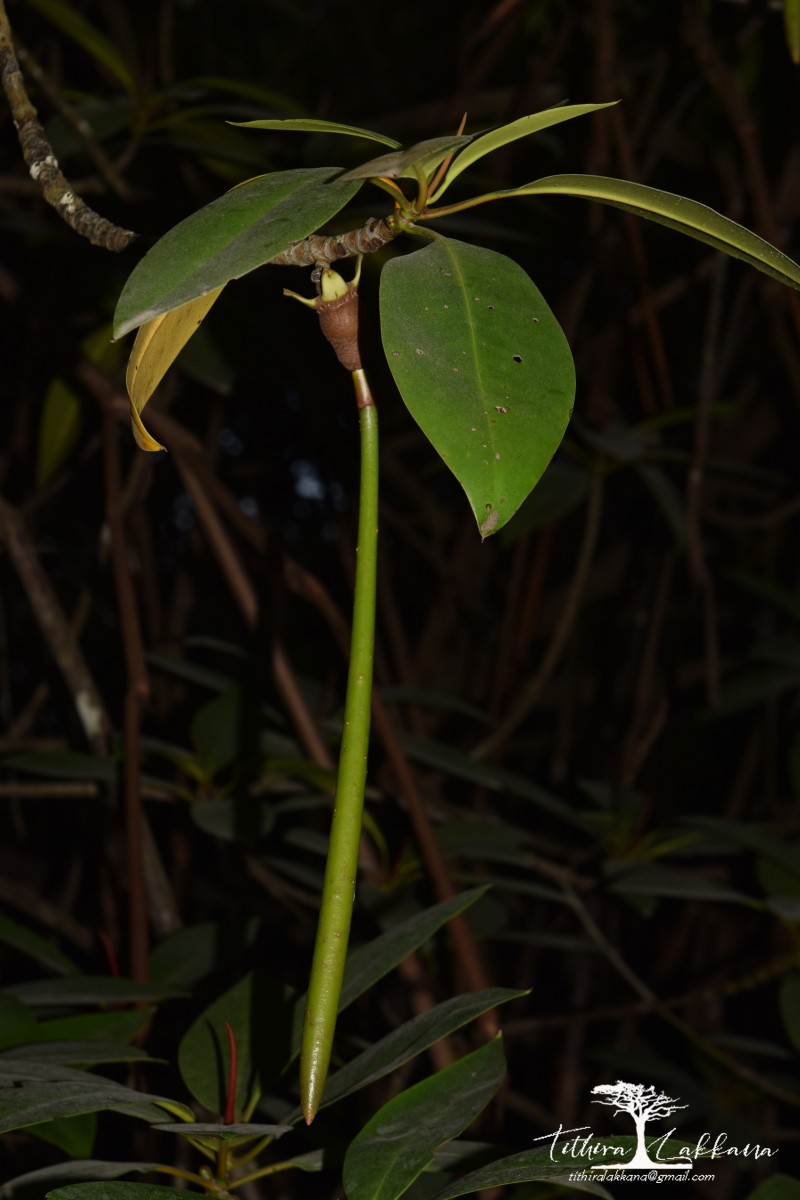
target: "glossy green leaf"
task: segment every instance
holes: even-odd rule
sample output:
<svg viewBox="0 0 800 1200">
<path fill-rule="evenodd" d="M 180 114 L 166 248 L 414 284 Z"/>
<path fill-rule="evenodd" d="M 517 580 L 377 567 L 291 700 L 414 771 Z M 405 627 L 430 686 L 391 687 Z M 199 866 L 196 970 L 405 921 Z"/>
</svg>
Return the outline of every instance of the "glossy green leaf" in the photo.
<svg viewBox="0 0 800 1200">
<path fill-rule="evenodd" d="M 573 1161 L 568 1169 L 553 1161 L 549 1148 L 538 1148 L 511 1155 L 488 1164 L 463 1176 L 435 1196 L 434 1200 L 452 1200 L 457 1197 L 474 1193 L 486 1188 L 504 1187 L 519 1183 L 541 1181 L 553 1186 L 562 1186 L 572 1190 L 585 1192 L 611 1200 L 611 1195 L 599 1181 L 571 1181 L 569 1175 L 580 1171 L 588 1175 L 587 1163 L 579 1165 Z M 559 1174 L 559 1166 L 563 1173 Z"/>
<path fill-rule="evenodd" d="M 293 131 L 315 133 L 348 135 L 378 142 L 394 149 L 400 149 L 401 143 L 384 135 L 359 127 L 312 118 L 291 118 L 289 119 L 262 119 L 240 122 L 227 122 L 230 124 L 246 128 L 266 129 L 281 132 L 289 132 Z"/>
<path fill-rule="evenodd" d="M 450 239 L 440 238 L 419 252 L 390 260 L 381 276 L 380 303 L 383 345 L 392 372 L 407 408 L 465 490 L 483 538 L 505 526 L 539 479 L 563 437 L 570 416 L 575 390 L 574 368 L 568 344 L 556 320 L 535 285 L 518 265 L 504 255 Z"/>
<path fill-rule="evenodd" d="M 286 249 L 290 242 L 306 237 L 335 215 L 358 190 L 358 182 L 330 182 L 337 170 L 323 167 L 271 173 L 245 182 L 182 221 L 159 240 L 135 268 L 124 287 L 117 306 L 114 330 L 116 337 L 212 291 L 266 263 Z"/>
<path fill-rule="evenodd" d="M 800 64 L 800 0 L 783 0 L 784 18 L 787 44 L 793 63 Z"/>
<path fill-rule="evenodd" d="M 78 10 L 75 5 L 64 0 L 30 0 L 31 5 L 111 73 L 120 82 L 127 92 L 132 93 L 136 90 L 133 78 L 128 66 L 114 42 L 89 22 Z"/>
<path fill-rule="evenodd" d="M 397 1200 L 432 1160 L 436 1148 L 463 1131 L 483 1110 L 495 1094 L 503 1081 L 505 1064 L 501 1040 L 496 1038 L 476 1051 L 395 1097 L 375 1114 L 352 1142 L 345 1157 L 343 1176 L 344 1188 L 348 1200 Z"/>
<path fill-rule="evenodd" d="M 487 195 L 482 200 L 525 195 L 558 194 L 598 201 L 664 225 L 678 232 L 694 238 L 743 261 L 784 284 L 800 289 L 800 266 L 765 240 L 709 207 L 687 198 L 637 183 L 592 175 L 560 175 L 543 178 L 521 187 Z"/>
<path fill-rule="evenodd" d="M 105 1183 L 99 1182 L 72 1185 L 47 1192 L 46 1200 L 175 1200 L 175 1189 L 151 1184 L 124 1183 L 114 1182 Z"/>
<path fill-rule="evenodd" d="M 151 1127 L 158 1131 L 176 1135 L 194 1142 L 199 1142 L 210 1149 L 217 1149 L 223 1142 L 233 1146 L 242 1146 L 264 1137 L 277 1138 L 291 1131 L 291 1125 L 243 1123 L 233 1124 L 204 1123 L 180 1123 L 158 1124 Z"/>
<path fill-rule="evenodd" d="M 349 1063 L 330 1076 L 326 1085 L 320 1108 L 325 1107 L 384 1076 L 410 1060 L 435 1043 L 487 1011 L 511 1000 L 525 996 L 528 992 L 510 989 L 493 988 L 454 997 L 413 1018 L 365 1050 Z"/>
<path fill-rule="evenodd" d="M 369 943 L 350 952 L 346 963 L 339 1008 L 340 1012 L 392 970 L 406 957 L 421 946 L 451 919 L 477 901 L 487 891 L 486 887 L 477 887 L 462 892 L 403 921 L 386 931 Z M 291 1059 L 299 1053 L 301 1034 L 307 997 L 303 995 L 295 1002 L 292 1022 Z"/>
<path fill-rule="evenodd" d="M 272 971 L 251 972 L 211 1004 L 194 1022 L 182 1039 L 178 1053 L 178 1064 L 184 1083 L 196 1100 L 213 1113 L 224 1113 L 230 1067 L 229 1045 L 225 1022 L 232 1026 L 237 1048 L 237 1081 L 235 1111 L 238 1118 L 244 1112 L 254 1093 L 268 1084 L 276 1077 L 285 1061 L 286 1043 L 292 1011 L 283 988 Z"/>
<path fill-rule="evenodd" d="M 154 1095 L 144 1095 L 113 1081 L 64 1066 L 38 1063 L 2 1057 L 0 1061 L 0 1132 L 7 1132 L 53 1119 L 94 1112 L 125 1105 L 134 1112 L 140 1103 L 148 1108 L 161 1098 Z"/>
<path fill-rule="evenodd" d="M 84 1159 L 83 1161 L 57 1163 L 17 1176 L 0 1186 L 0 1200 L 41 1200 L 44 1187 L 74 1181 L 87 1181 L 92 1182 L 115 1179 L 127 1174 L 145 1173 L 151 1170 L 155 1164 L 144 1162 L 111 1162 L 103 1160 Z"/>
<path fill-rule="evenodd" d="M 184 995 L 180 991 L 124 979 L 104 976 L 73 975 L 59 979 L 29 981 L 5 986 L 1 989 L 3 994 L 11 995 L 34 1007 L 38 1005 L 86 1005 L 119 1003 L 158 1002 Z"/>
<path fill-rule="evenodd" d="M 377 157 L 338 176 L 338 182 L 361 180 L 378 177 L 391 178 L 417 178 L 418 173 L 429 178 L 444 160 L 455 150 L 468 144 L 473 139 L 468 135 L 454 135 L 427 139 L 410 147 Z"/>
<path fill-rule="evenodd" d="M 613 106 L 617 101 L 612 102 L 565 105 L 548 109 L 541 112 L 520 118 L 508 124 L 476 137 L 465 149 L 460 152 L 448 170 L 443 181 L 434 198 L 438 200 L 457 177 L 476 161 L 500 147 L 566 121 Z"/>
<path fill-rule="evenodd" d="M 1 913 L 0 915 L 0 943 L 10 946 L 52 970 L 64 975 L 75 974 L 78 970 L 77 965 L 52 942 Z"/>
</svg>

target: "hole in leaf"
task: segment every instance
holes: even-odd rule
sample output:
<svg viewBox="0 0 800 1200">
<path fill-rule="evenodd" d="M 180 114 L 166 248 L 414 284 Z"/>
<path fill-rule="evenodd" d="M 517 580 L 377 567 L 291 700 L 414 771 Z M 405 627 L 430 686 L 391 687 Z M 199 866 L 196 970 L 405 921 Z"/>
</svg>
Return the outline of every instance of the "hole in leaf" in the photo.
<svg viewBox="0 0 800 1200">
<path fill-rule="evenodd" d="M 518 364 L 522 363 L 522 359 L 521 356 L 517 355 L 513 355 L 513 361 Z"/>
</svg>

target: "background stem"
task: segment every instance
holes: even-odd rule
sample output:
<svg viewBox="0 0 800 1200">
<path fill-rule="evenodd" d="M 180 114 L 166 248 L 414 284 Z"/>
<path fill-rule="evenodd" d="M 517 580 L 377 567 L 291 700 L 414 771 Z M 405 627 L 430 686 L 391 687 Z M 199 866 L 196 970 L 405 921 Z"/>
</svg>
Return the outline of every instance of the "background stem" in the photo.
<svg viewBox="0 0 800 1200">
<path fill-rule="evenodd" d="M 354 899 L 366 775 L 370 723 L 374 645 L 378 510 L 378 418 L 363 369 L 353 371 L 359 415 L 361 446 L 361 475 L 359 501 L 358 541 L 351 650 L 340 761 L 327 862 L 302 1041 L 300 1069 L 302 1109 L 309 1125 L 316 1114 L 326 1079 L 338 1009 Z"/>
</svg>

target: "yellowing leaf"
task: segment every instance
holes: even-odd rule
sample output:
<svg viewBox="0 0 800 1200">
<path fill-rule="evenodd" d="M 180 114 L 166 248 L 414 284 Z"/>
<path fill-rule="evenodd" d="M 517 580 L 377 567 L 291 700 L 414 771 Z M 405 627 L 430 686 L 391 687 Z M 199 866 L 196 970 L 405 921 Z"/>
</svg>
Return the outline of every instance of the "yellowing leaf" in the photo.
<svg viewBox="0 0 800 1200">
<path fill-rule="evenodd" d="M 222 291 L 220 287 L 154 318 L 140 327 L 132 349 L 126 373 L 126 382 L 131 404 L 131 415 L 134 437 L 141 450 L 156 451 L 164 449 L 147 431 L 141 419 L 141 413 L 165 374 Z"/>
</svg>

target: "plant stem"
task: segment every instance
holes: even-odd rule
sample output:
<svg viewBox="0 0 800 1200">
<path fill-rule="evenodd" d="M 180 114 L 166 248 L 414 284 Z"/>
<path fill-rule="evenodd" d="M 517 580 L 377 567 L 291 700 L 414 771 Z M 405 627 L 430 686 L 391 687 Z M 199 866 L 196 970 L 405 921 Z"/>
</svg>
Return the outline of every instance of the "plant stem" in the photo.
<svg viewBox="0 0 800 1200">
<path fill-rule="evenodd" d="M 326 1080 L 342 983 L 354 899 L 366 775 L 370 723 L 374 645 L 378 507 L 378 415 L 362 368 L 352 372 L 359 415 L 361 446 L 361 474 L 359 504 L 358 539 L 351 651 L 347 687 L 342 744 L 329 847 L 303 1033 L 300 1066 L 301 1100 L 306 1121 L 309 1125 L 316 1114 Z"/>
</svg>

